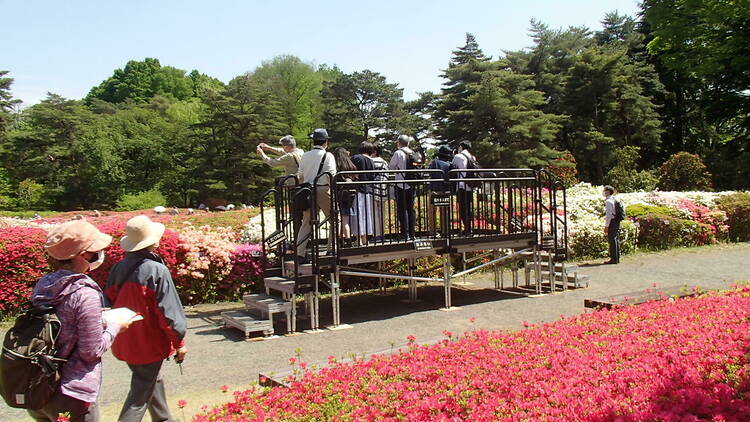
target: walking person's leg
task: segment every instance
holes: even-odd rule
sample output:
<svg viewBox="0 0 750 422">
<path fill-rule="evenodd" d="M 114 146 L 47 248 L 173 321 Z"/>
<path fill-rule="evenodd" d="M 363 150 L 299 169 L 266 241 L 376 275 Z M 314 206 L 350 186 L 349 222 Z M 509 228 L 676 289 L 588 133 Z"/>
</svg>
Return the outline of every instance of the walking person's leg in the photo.
<svg viewBox="0 0 750 422">
<path fill-rule="evenodd" d="M 620 259 L 620 241 L 619 237 L 620 227 L 620 222 L 618 221 L 610 224 L 610 234 L 612 237 L 613 250 L 613 254 L 611 258 L 615 263 L 619 263 Z"/>
<path fill-rule="evenodd" d="M 297 255 L 301 257 L 305 257 L 307 243 L 309 239 L 305 239 L 310 235 L 311 229 L 311 214 L 310 210 L 304 211 L 302 220 L 299 231 L 297 237 L 297 242 L 299 242 L 297 249 Z"/>
<path fill-rule="evenodd" d="M 149 410 L 150 406 L 159 377 L 159 374 L 163 361 L 159 361 L 150 364 L 142 365 L 128 365 L 132 373 L 130 390 L 121 411 L 119 419 L 120 422 L 141 422 L 147 410 Z"/>
<path fill-rule="evenodd" d="M 28 413 L 35 422 L 56 422 L 60 414 L 68 413 L 70 422 L 100 422 L 99 409 L 97 403 L 87 403 L 75 398 L 65 395 L 59 389 L 42 409 L 34 410 L 28 410 Z"/>
<path fill-rule="evenodd" d="M 328 251 L 332 251 L 332 243 L 335 233 L 331 233 L 329 229 L 333 227 L 331 223 L 329 218 L 331 214 L 331 200 L 330 189 L 324 186 L 318 188 L 317 197 L 317 202 L 318 208 L 323 214 L 325 219 L 329 219 L 327 239 L 327 243 Z M 325 233 L 321 231 L 318 235 L 323 236 Z"/>
<path fill-rule="evenodd" d="M 148 407 L 149 413 L 153 422 L 170 422 L 172 419 L 166 396 L 166 392 L 162 375 L 159 372 L 151 399 Z"/>
</svg>

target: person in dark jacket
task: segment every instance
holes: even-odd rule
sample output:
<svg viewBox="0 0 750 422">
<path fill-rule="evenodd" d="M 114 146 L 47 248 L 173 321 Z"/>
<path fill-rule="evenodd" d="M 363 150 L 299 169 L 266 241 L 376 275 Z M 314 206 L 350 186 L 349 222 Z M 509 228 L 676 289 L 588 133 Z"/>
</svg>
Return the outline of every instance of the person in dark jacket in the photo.
<svg viewBox="0 0 750 422">
<path fill-rule="evenodd" d="M 53 271 L 40 279 L 32 291 L 32 305 L 52 305 L 61 323 L 61 330 L 57 339 L 58 357 L 68 359 L 62 368 L 62 380 L 58 390 L 44 408 L 28 411 L 33 420 L 40 422 L 56 422 L 60 414 L 68 413 L 72 422 L 99 422 L 99 413 L 97 402 L 102 380 L 102 356 L 109 349 L 116 337 L 128 327 L 131 323 L 102 322 L 103 294 L 97 283 L 85 274 L 97 268 L 104 260 L 103 250 L 111 243 L 112 237 L 103 233 L 86 220 L 74 220 L 57 226 L 50 230 L 45 246 L 48 261 Z"/>
<path fill-rule="evenodd" d="M 169 271 L 161 257 L 155 253 L 165 229 L 163 224 L 152 222 L 147 216 L 141 215 L 129 220 L 126 227 L 126 236 L 121 239 L 121 248 L 127 252 L 126 257 L 111 269 L 106 289 L 106 293 L 114 307 L 127 307 L 141 314 L 144 319 L 116 339 L 112 349 L 114 356 L 127 363 L 132 373 L 130 390 L 119 417 L 119 422 L 140 422 L 148 409 L 153 421 L 172 421 L 160 371 L 164 360 L 174 354 L 176 362 L 182 362 L 187 354 L 185 343 L 186 320 L 181 302 Z"/>
<path fill-rule="evenodd" d="M 374 220 L 373 193 L 374 184 L 368 185 L 361 185 L 358 190 L 357 199 L 357 223 L 354 227 L 354 232 L 359 236 L 359 245 L 366 245 L 368 241 L 368 236 L 374 235 Z M 351 157 L 351 161 L 359 171 L 370 171 L 374 170 L 374 163 L 371 157 L 374 152 L 374 145 L 368 141 L 364 141 L 359 144 L 358 153 Z M 358 181 L 374 181 L 374 174 L 369 173 L 358 175 Z"/>
<path fill-rule="evenodd" d="M 432 233 L 436 235 L 438 231 L 437 212 L 437 208 L 440 208 L 440 232 L 444 235 L 448 234 L 449 220 L 448 211 L 450 204 L 447 206 L 435 207 L 433 204 L 433 198 L 437 195 L 443 195 L 450 194 L 450 187 L 448 182 L 444 181 L 430 182 L 430 199 L 428 203 L 429 211 L 429 226 Z M 441 170 L 443 175 L 443 179 L 447 179 L 451 166 L 451 162 L 453 158 L 453 152 L 448 146 L 444 145 L 439 148 L 436 156 L 429 166 L 429 170 Z M 438 175 L 430 173 L 430 178 L 434 178 Z"/>
</svg>

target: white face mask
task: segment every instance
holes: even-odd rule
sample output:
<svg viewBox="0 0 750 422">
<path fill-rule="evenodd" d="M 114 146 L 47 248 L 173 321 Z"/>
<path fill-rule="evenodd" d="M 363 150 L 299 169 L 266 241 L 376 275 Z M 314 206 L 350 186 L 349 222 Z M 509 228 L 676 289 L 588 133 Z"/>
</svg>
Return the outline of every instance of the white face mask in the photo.
<svg viewBox="0 0 750 422">
<path fill-rule="evenodd" d="M 97 260 L 93 262 L 89 262 L 89 271 L 93 271 L 98 268 L 102 265 L 105 259 L 105 254 L 103 250 L 99 250 L 101 251 L 98 251 L 98 256 Z"/>
</svg>

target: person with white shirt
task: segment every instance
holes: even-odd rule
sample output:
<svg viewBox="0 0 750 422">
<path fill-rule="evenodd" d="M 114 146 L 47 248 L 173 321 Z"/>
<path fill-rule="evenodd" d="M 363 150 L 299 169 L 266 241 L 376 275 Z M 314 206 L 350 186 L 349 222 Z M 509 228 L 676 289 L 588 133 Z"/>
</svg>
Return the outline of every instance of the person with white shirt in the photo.
<svg viewBox="0 0 750 422">
<path fill-rule="evenodd" d="M 465 234 L 472 234 L 473 207 L 473 191 L 471 186 L 467 183 L 463 182 L 458 182 L 457 197 L 459 208 L 459 215 L 462 222 Z M 466 169 L 470 167 L 469 164 L 476 161 L 475 157 L 470 153 L 471 145 L 470 141 L 461 141 L 458 146 L 458 152 L 453 158 L 451 164 L 451 168 L 456 169 Z M 467 177 L 467 172 L 460 172 L 458 177 L 462 179 Z"/>
<path fill-rule="evenodd" d="M 605 233 L 607 236 L 610 260 L 604 263 L 607 264 L 618 264 L 620 259 L 620 245 L 619 236 L 621 220 L 617 217 L 617 200 L 614 196 L 616 191 L 613 186 L 608 185 L 603 188 L 603 195 L 605 198 Z"/>
<path fill-rule="evenodd" d="M 326 129 L 316 129 L 311 136 L 313 140 L 313 148 L 305 153 L 300 161 L 298 177 L 301 183 L 315 184 L 318 178 L 315 193 L 316 208 L 324 213 L 325 218 L 330 217 L 331 207 L 330 187 L 333 181 L 326 176 L 317 177 L 321 174 L 329 173 L 331 177 L 335 176 L 337 171 L 334 157 L 327 150 L 329 137 Z M 296 251 L 301 263 L 308 263 L 305 255 L 311 229 L 311 209 L 304 211 L 298 235 L 299 244 Z M 328 247 L 331 251 L 332 234 L 328 235 Z"/>
<path fill-rule="evenodd" d="M 398 183 L 395 188 L 395 192 L 398 217 L 402 236 L 408 240 L 415 239 L 415 232 L 416 218 L 414 204 L 414 191 L 413 187 L 405 183 Z M 409 147 L 413 138 L 406 135 L 400 135 L 397 140 L 397 145 L 398 149 L 393 155 L 389 165 L 389 169 L 394 170 L 406 170 L 409 157 L 413 152 Z M 402 173 L 396 173 L 395 180 L 405 180 L 405 175 Z"/>
</svg>

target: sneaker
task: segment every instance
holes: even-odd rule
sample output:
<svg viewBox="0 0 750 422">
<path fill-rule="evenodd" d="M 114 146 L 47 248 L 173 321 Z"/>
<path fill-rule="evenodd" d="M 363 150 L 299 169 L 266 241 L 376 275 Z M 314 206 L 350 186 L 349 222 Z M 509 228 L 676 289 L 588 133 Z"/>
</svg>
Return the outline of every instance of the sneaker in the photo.
<svg viewBox="0 0 750 422">
<path fill-rule="evenodd" d="M 610 260 L 605 262 L 604 261 L 603 265 L 612 265 L 617 264 L 620 262 L 618 261 Z"/>
</svg>

